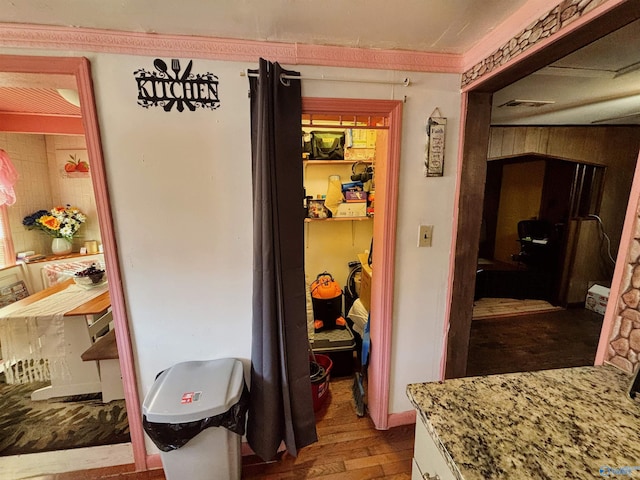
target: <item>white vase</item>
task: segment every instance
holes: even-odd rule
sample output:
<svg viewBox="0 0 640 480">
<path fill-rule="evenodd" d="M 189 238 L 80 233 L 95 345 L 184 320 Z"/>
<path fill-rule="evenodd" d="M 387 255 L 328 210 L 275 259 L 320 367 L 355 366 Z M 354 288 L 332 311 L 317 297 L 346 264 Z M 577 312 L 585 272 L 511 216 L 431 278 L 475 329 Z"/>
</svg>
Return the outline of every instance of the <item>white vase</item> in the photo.
<svg viewBox="0 0 640 480">
<path fill-rule="evenodd" d="M 71 253 L 72 249 L 72 243 L 68 240 L 64 238 L 53 238 L 52 243 L 52 253 L 56 255 L 61 255 Z"/>
</svg>

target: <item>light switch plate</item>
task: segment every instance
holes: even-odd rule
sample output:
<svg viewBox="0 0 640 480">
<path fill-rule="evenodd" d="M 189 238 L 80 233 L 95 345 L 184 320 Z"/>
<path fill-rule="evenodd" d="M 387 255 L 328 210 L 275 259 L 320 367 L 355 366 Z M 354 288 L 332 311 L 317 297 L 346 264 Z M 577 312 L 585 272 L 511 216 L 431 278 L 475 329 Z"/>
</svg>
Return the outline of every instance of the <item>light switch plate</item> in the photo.
<svg viewBox="0 0 640 480">
<path fill-rule="evenodd" d="M 420 225 L 419 230 L 419 234 L 418 247 L 431 247 L 432 243 L 433 225 Z"/>
</svg>

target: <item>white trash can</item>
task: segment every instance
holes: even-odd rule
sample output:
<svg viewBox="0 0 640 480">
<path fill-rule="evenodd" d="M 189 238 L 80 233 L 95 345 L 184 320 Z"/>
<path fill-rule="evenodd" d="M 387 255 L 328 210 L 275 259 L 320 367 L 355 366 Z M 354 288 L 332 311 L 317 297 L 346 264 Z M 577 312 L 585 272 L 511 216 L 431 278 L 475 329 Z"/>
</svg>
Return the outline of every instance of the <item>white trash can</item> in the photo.
<svg viewBox="0 0 640 480">
<path fill-rule="evenodd" d="M 232 419 L 241 423 L 241 431 L 244 432 L 244 420 L 246 409 L 232 409 L 239 405 L 245 384 L 242 364 L 238 359 L 227 358 L 218 360 L 182 362 L 160 373 L 143 402 L 143 420 L 145 431 L 161 450 L 161 459 L 167 480 L 239 480 L 241 476 L 241 434 L 235 433 L 222 426 L 214 426 L 234 415 L 243 417 Z"/>
</svg>

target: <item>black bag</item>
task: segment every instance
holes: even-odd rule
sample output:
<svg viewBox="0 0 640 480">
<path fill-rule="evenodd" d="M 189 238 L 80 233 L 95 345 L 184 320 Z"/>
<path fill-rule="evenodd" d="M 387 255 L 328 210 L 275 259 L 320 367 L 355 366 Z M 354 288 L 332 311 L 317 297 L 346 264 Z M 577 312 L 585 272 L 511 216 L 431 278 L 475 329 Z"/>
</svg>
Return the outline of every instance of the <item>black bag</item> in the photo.
<svg viewBox="0 0 640 480">
<path fill-rule="evenodd" d="M 311 148 L 312 150 L 310 158 L 315 159 L 327 160 L 344 159 L 344 154 L 345 136 L 344 132 L 322 131 L 311 131 Z"/>
</svg>

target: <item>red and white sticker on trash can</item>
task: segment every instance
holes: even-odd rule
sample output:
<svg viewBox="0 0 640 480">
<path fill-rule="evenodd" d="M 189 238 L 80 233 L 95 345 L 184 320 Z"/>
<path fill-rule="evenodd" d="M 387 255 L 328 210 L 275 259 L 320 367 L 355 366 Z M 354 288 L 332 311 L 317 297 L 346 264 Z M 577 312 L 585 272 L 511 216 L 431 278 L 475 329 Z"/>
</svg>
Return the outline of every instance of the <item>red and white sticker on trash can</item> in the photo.
<svg viewBox="0 0 640 480">
<path fill-rule="evenodd" d="M 187 392 L 183 393 L 181 400 L 181 404 L 188 404 L 199 401 L 202 392 L 200 391 L 196 392 Z"/>
</svg>

